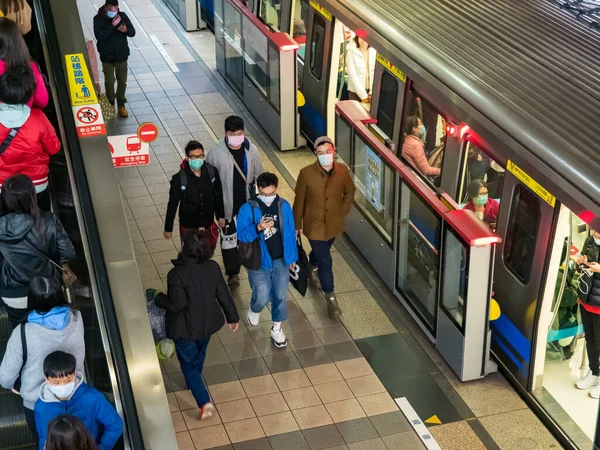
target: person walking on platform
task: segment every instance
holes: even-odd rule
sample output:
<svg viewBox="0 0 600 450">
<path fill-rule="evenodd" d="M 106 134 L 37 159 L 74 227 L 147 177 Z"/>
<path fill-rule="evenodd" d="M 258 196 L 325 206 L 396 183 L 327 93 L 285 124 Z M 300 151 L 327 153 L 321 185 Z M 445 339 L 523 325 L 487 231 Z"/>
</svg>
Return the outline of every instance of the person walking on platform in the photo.
<svg viewBox="0 0 600 450">
<path fill-rule="evenodd" d="M 94 32 L 105 78 L 105 89 L 108 100 L 114 105 L 115 97 L 115 73 L 117 82 L 116 98 L 119 116 L 128 118 L 128 112 L 125 106 L 126 100 L 126 90 L 128 66 L 127 62 L 130 52 L 127 39 L 135 36 L 135 30 L 129 17 L 123 12 L 119 10 L 118 0 L 106 0 L 105 4 L 99 8 L 98 13 L 94 18 Z"/>
<path fill-rule="evenodd" d="M 320 282 L 322 292 L 327 302 L 329 316 L 334 319 L 341 314 L 334 291 L 334 281 L 331 252 L 336 236 L 344 231 L 344 219 L 350 211 L 354 201 L 355 187 L 347 166 L 334 160 L 336 150 L 333 142 L 327 135 L 316 139 L 314 147 L 318 160 L 300 171 L 295 190 L 294 212 L 296 228 L 299 234 L 304 234 L 309 240 L 312 250 L 309 257 L 312 268 L 311 275 L 311 282 L 316 285 Z"/>
<path fill-rule="evenodd" d="M 0 218 L 0 294 L 13 329 L 25 319 L 31 310 L 28 304 L 27 294 L 30 280 L 39 275 L 49 276 L 60 282 L 62 274 L 59 267 L 73 258 L 75 253 L 73 245 L 58 218 L 52 212 L 43 212 L 38 208 L 33 183 L 26 175 L 17 175 L 6 180 L 0 195 L 2 214 Z"/>
<path fill-rule="evenodd" d="M 174 268 L 170 270 L 167 277 L 168 295 L 158 295 L 155 299 L 156 305 L 166 310 L 167 337 L 175 342 L 177 356 L 186 382 L 200 409 L 200 419 L 202 420 L 212 415 L 213 406 L 210 402 L 210 398 L 202 379 L 202 372 L 207 349 L 211 336 L 222 328 L 226 321 L 230 329 L 234 332 L 238 329 L 239 315 L 218 263 L 211 259 L 213 255 L 212 245 L 205 235 L 196 229 L 186 234 L 181 251 L 177 259 L 173 261 Z"/>
<path fill-rule="evenodd" d="M 193 230 L 199 230 L 208 237 L 214 252 L 219 236 L 219 227 L 223 227 L 225 223 L 222 189 L 219 174 L 216 168 L 205 162 L 205 156 L 204 149 L 201 143 L 197 141 L 190 141 L 185 148 L 186 157 L 181 166 L 180 171 L 172 176 L 165 222 L 164 238 L 171 239 L 176 211 L 179 205 L 179 220 L 181 241 L 183 242 L 186 233 Z M 219 226 L 215 221 L 216 217 Z"/>
<path fill-rule="evenodd" d="M 274 173 L 264 172 L 257 179 L 258 195 L 243 205 L 239 212 L 238 219 L 238 241 L 243 242 L 252 242 L 260 238 L 261 258 L 261 265 L 259 270 L 248 270 L 249 280 L 252 291 L 250 306 L 248 310 L 248 321 L 251 326 L 258 327 L 261 312 L 270 301 L 272 319 L 271 338 L 276 347 L 287 347 L 287 340 L 280 324 L 288 318 L 287 303 L 287 291 L 290 277 L 289 268 L 298 260 L 298 254 L 293 213 L 291 206 L 288 202 L 277 195 L 278 178 Z"/>
<path fill-rule="evenodd" d="M 85 355 L 83 320 L 79 311 L 71 309 L 65 297 L 60 283 L 55 278 L 38 276 L 31 281 L 27 298 L 28 304 L 33 310 L 27 317 L 26 321 L 13 330 L 6 347 L 6 351 L 0 367 L 0 384 L 3 388 L 11 390 L 22 397 L 27 424 L 36 442 L 36 448 L 39 447 L 34 412 L 34 406 L 39 397 L 40 389 L 45 380 L 43 366 L 44 360 L 50 353 L 60 350 L 73 354 L 77 362 L 77 371 L 83 374 Z"/>
<path fill-rule="evenodd" d="M 241 265 L 238 252 L 237 245 L 228 245 L 233 239 L 227 236 L 234 236 L 236 232 L 236 217 L 240 208 L 251 196 L 254 192 L 256 179 L 264 170 L 258 149 L 244 135 L 244 124 L 243 119 L 237 116 L 230 116 L 225 119 L 225 137 L 217 142 L 216 146 L 207 153 L 206 161 L 218 169 L 222 184 L 225 219 L 225 224 L 223 228 L 222 253 L 229 286 L 239 285 L 239 273 Z"/>
</svg>

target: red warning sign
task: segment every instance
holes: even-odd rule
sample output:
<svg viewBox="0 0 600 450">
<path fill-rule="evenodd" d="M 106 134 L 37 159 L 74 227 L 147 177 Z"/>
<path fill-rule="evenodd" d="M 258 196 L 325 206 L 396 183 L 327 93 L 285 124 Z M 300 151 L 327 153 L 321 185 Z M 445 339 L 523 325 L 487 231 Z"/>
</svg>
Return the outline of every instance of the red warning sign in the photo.
<svg viewBox="0 0 600 450">
<path fill-rule="evenodd" d="M 150 163 L 149 154 L 149 144 L 143 142 L 135 135 L 118 135 L 116 136 L 108 136 L 109 146 L 113 161 L 114 167 L 129 167 L 133 166 L 146 165 Z"/>
<path fill-rule="evenodd" d="M 149 143 L 157 139 L 158 135 L 158 130 L 157 126 L 153 123 L 144 123 L 140 125 L 138 129 L 137 134 L 141 142 L 145 143 Z"/>
<path fill-rule="evenodd" d="M 83 106 L 73 107 L 73 111 L 76 124 L 78 137 L 86 137 L 104 135 L 106 134 L 106 130 L 103 118 L 100 112 L 100 106 L 97 104 Z"/>
</svg>

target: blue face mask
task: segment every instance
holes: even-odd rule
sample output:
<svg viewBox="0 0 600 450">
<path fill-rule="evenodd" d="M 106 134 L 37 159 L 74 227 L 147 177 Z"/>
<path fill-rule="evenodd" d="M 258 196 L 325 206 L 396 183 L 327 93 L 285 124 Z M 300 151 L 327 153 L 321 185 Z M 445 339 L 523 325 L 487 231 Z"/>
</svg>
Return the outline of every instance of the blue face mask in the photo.
<svg viewBox="0 0 600 450">
<path fill-rule="evenodd" d="M 196 171 L 200 170 L 204 163 L 204 159 L 197 159 L 193 160 L 189 160 L 189 164 L 191 169 Z"/>
<path fill-rule="evenodd" d="M 107 16 L 108 18 L 112 19 L 117 16 L 118 11 L 107 11 Z"/>
<path fill-rule="evenodd" d="M 419 133 L 419 137 L 422 139 L 425 136 L 426 132 L 426 128 L 423 124 Z"/>
</svg>

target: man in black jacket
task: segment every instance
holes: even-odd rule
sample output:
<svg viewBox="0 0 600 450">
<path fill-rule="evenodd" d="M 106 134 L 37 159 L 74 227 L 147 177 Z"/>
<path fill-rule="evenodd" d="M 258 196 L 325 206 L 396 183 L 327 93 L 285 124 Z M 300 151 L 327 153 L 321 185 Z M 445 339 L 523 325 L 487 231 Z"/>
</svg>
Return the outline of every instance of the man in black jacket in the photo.
<svg viewBox="0 0 600 450">
<path fill-rule="evenodd" d="M 169 240 L 172 236 L 175 214 L 179 205 L 179 216 L 181 241 L 189 230 L 200 230 L 209 238 L 214 252 L 219 236 L 219 229 L 225 224 L 223 198 L 221 182 L 217 169 L 205 162 L 205 155 L 203 145 L 197 141 L 190 141 L 185 148 L 186 157 L 181 166 L 181 170 L 172 177 L 165 222 L 164 237 Z M 218 228 L 214 218 L 218 220 Z"/>
<path fill-rule="evenodd" d="M 115 100 L 115 74 L 116 72 L 117 88 L 116 97 L 118 108 L 118 112 L 121 117 L 128 117 L 128 112 L 125 106 L 126 100 L 125 96 L 127 80 L 127 62 L 130 52 L 126 38 L 135 36 L 135 30 L 128 16 L 124 12 L 119 11 L 118 0 L 106 0 L 105 4 L 99 8 L 98 14 L 94 18 L 94 32 L 105 78 L 105 89 L 108 100 L 113 104 Z"/>
</svg>

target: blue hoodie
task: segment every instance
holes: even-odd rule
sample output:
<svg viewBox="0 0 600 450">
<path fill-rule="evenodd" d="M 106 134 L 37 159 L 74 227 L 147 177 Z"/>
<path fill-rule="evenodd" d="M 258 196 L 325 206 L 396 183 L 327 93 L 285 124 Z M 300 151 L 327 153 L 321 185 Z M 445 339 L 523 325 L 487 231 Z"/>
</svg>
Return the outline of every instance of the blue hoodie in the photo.
<svg viewBox="0 0 600 450">
<path fill-rule="evenodd" d="M 102 393 L 86 384 L 81 374 L 77 372 L 74 392 L 68 400 L 64 401 L 57 399 L 51 391 L 46 381 L 40 389 L 40 397 L 34 407 L 36 425 L 39 436 L 39 450 L 44 450 L 47 434 L 48 425 L 52 419 L 62 414 L 73 415 L 81 420 L 101 450 L 112 450 L 123 432 L 123 421 L 115 409 L 107 400 Z M 103 425 L 103 433 L 99 435 L 99 424 Z"/>
<path fill-rule="evenodd" d="M 28 322 L 38 324 L 52 330 L 61 330 L 65 329 L 69 322 L 71 309 L 66 306 L 62 307 L 56 307 L 50 310 L 48 313 L 40 314 L 35 311 L 31 312 L 28 317 Z"/>
</svg>

